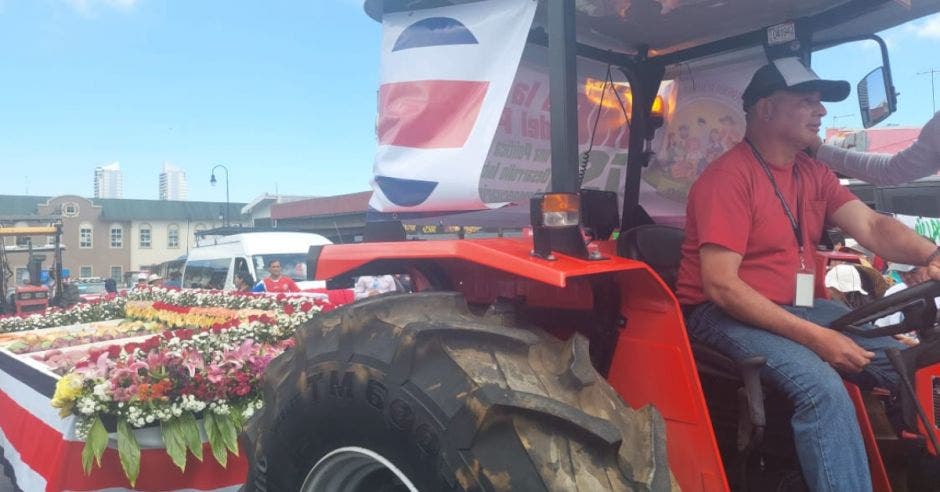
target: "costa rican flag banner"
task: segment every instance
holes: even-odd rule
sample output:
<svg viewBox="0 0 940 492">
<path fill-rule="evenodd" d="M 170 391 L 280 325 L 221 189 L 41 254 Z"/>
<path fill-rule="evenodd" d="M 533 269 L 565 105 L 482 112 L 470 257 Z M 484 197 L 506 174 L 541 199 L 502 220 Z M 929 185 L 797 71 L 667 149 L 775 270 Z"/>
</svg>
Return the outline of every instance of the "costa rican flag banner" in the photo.
<svg viewBox="0 0 940 492">
<path fill-rule="evenodd" d="M 536 0 L 491 0 L 425 10 L 387 14 L 383 18 L 382 49 L 376 130 L 378 142 L 372 182 L 373 194 L 369 207 L 382 212 L 418 212 L 448 210 L 475 210 L 500 205 L 484 203 L 480 196 L 478 183 L 519 63 L 537 5 Z"/>
</svg>

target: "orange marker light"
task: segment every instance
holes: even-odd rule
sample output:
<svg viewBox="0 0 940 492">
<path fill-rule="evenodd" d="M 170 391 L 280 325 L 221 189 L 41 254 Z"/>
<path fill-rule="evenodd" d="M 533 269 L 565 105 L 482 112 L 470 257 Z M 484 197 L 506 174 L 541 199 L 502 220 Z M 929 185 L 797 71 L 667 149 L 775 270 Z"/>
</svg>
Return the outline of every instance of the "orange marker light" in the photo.
<svg viewBox="0 0 940 492">
<path fill-rule="evenodd" d="M 543 196 L 541 205 L 542 217 L 542 224 L 547 227 L 559 227 L 574 226 L 579 224 L 580 216 L 580 199 L 579 195 L 571 193 L 551 193 Z"/>
</svg>

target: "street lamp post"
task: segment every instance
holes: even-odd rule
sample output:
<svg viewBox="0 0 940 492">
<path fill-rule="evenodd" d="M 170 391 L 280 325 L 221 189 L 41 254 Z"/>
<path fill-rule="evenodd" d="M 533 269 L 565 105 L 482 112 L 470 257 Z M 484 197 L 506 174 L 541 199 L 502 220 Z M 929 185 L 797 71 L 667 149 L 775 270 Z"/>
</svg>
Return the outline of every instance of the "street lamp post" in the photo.
<svg viewBox="0 0 940 492">
<path fill-rule="evenodd" d="M 210 185 L 215 186 L 217 182 L 216 177 L 214 173 L 217 168 L 221 168 L 225 171 L 226 201 L 226 207 L 224 213 L 223 227 L 229 227 L 229 172 L 226 166 L 220 164 L 213 167 L 210 172 L 211 175 L 210 180 Z"/>
</svg>

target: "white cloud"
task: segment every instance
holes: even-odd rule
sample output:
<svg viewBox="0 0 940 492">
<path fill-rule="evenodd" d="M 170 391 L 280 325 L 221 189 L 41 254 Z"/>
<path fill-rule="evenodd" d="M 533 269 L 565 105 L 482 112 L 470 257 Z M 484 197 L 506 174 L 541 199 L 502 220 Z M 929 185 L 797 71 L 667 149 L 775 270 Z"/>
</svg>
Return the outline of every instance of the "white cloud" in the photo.
<svg viewBox="0 0 940 492">
<path fill-rule="evenodd" d="M 919 22 L 914 25 L 914 33 L 919 37 L 940 40 L 940 15 L 934 15 Z"/>
<path fill-rule="evenodd" d="M 906 34 L 929 39 L 940 39 L 940 14 L 935 14 L 904 24 L 900 29 Z"/>
<path fill-rule="evenodd" d="M 93 15 L 99 8 L 113 9 L 127 11 L 133 9 L 139 0 L 61 0 L 73 10 L 82 15 L 89 16 Z"/>
</svg>

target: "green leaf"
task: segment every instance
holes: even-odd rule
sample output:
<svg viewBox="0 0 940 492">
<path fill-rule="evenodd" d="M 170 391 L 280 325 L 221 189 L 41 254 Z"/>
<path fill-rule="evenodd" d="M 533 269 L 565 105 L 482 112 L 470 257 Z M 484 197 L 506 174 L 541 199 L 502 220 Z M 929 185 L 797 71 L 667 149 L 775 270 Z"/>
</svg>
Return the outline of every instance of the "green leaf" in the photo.
<svg viewBox="0 0 940 492">
<path fill-rule="evenodd" d="M 229 414 L 228 415 L 235 427 L 236 434 L 242 432 L 244 425 L 244 421 L 243 416 L 245 407 L 241 405 L 233 405 Z"/>
<path fill-rule="evenodd" d="M 239 452 L 237 438 L 237 432 L 235 424 L 229 415 L 224 415 L 216 417 L 216 423 L 222 435 L 224 444 L 234 455 L 238 456 Z"/>
<path fill-rule="evenodd" d="M 189 450 L 199 461 L 203 461 L 203 445 L 196 419 L 192 413 L 186 412 L 179 419 L 180 426 L 183 438 L 186 445 Z"/>
<path fill-rule="evenodd" d="M 86 442 L 86 445 L 91 445 L 91 450 L 98 467 L 101 467 L 101 458 L 107 446 L 109 438 L 108 434 L 104 426 L 99 417 L 95 417 L 89 432 Z"/>
<path fill-rule="evenodd" d="M 222 436 L 216 422 L 216 415 L 209 411 L 204 412 L 204 425 L 213 455 L 218 463 L 224 467 L 227 467 L 227 450 Z"/>
<path fill-rule="evenodd" d="M 171 458 L 172 462 L 179 468 L 181 472 L 185 472 L 186 462 L 186 446 L 178 419 L 173 419 L 169 421 L 161 422 L 161 432 L 167 453 Z"/>
<path fill-rule="evenodd" d="M 122 419 L 117 423 L 118 449 L 119 455 L 123 470 L 132 487 L 135 485 L 140 469 L 140 448 L 132 430 L 126 420 Z"/>
</svg>

